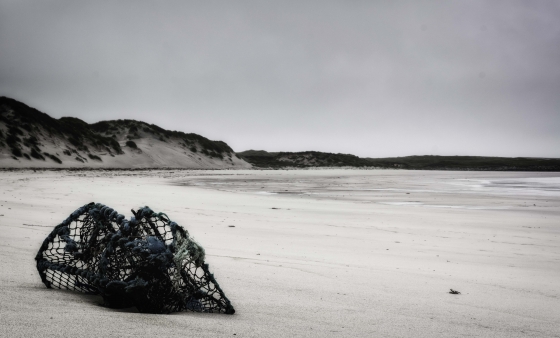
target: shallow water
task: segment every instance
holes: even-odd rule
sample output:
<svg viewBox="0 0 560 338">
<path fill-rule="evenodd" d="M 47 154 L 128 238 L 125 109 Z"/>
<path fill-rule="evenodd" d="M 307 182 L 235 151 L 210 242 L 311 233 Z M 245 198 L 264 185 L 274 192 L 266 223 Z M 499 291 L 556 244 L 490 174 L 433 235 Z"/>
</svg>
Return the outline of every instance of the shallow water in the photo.
<svg viewBox="0 0 560 338">
<path fill-rule="evenodd" d="M 444 208 L 472 210 L 497 210 L 521 208 L 554 206 L 560 198 L 560 173 L 465 172 L 427 171 L 373 171 L 351 170 L 313 171 L 298 170 L 300 171 L 252 171 L 249 179 L 246 175 L 225 175 L 221 177 L 192 177 L 177 183 L 181 185 L 194 186 L 237 193 L 246 193 L 267 196 L 283 196 L 291 198 L 344 200 L 363 203 L 372 203 L 395 207 L 415 207 Z"/>
<path fill-rule="evenodd" d="M 506 194 L 542 195 L 543 196 L 560 196 L 560 177 L 529 177 L 523 178 L 510 179 L 506 178 L 502 179 L 486 180 L 481 180 L 477 183 L 466 184 L 473 189 L 478 191 L 482 190 L 487 193 Z"/>
</svg>

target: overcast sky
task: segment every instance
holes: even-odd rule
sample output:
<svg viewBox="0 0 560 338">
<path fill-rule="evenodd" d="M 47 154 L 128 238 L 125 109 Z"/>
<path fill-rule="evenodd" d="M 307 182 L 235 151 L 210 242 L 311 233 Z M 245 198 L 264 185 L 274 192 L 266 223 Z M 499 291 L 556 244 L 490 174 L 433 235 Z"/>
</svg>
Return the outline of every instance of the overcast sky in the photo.
<svg viewBox="0 0 560 338">
<path fill-rule="evenodd" d="M 198 133 L 206 137 L 226 142 L 236 150 L 300 151 L 309 150 L 350 153 L 365 157 L 417 155 L 470 155 L 560 157 L 560 1 L 488 1 L 323 1 L 205 1 L 44 1 L 0 0 L 0 95 L 13 97 L 54 117 L 75 116 L 89 122 L 129 118 L 154 123 L 167 129 Z"/>
</svg>

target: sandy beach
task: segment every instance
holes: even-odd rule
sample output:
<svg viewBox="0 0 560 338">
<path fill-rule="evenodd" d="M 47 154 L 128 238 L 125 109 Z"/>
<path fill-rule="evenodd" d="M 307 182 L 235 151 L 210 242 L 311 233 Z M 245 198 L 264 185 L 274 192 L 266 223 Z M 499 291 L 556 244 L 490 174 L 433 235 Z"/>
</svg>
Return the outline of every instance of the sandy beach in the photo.
<svg viewBox="0 0 560 338">
<path fill-rule="evenodd" d="M 337 170 L 111 171 L 0 171 L 0 336 L 5 337 L 197 336 L 212 337 L 560 337 L 560 173 L 403 171 L 397 170 Z M 184 312 L 167 315 L 154 315 L 104 308 L 100 298 L 67 291 L 47 289 L 41 282 L 33 259 L 47 233 L 77 208 L 92 201 L 107 204 L 129 218 L 131 209 L 147 205 L 183 226 L 206 250 L 209 267 L 236 310 L 235 316 Z M 459 295 L 448 294 L 449 289 L 461 291 Z"/>
</svg>

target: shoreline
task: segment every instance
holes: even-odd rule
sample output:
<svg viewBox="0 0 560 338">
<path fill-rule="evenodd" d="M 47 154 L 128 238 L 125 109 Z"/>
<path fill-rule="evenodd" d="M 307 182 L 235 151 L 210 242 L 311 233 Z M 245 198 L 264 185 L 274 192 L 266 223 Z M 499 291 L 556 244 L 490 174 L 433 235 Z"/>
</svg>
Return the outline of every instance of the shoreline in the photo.
<svg viewBox="0 0 560 338">
<path fill-rule="evenodd" d="M 559 173 L 560 169 L 548 170 L 529 170 L 485 168 L 466 168 L 462 169 L 452 168 L 437 168 L 429 169 L 423 168 L 419 169 L 407 168 L 375 167 L 296 167 L 264 168 L 257 167 L 249 168 L 195 168 L 173 167 L 128 168 L 121 168 L 109 167 L 105 168 L 97 167 L 66 167 L 62 168 L 58 167 L 0 167 L 0 172 L 7 171 L 96 171 L 154 171 L 161 170 L 168 171 L 172 170 L 191 171 L 242 171 L 246 170 L 263 171 L 276 171 L 287 170 L 291 171 L 304 170 L 368 170 L 415 171 L 420 171 L 435 172 L 439 171 L 454 172 L 520 172 L 533 173 L 537 172 L 550 173 Z"/>
<path fill-rule="evenodd" d="M 448 172 L 385 170 L 215 171 L 169 171 L 121 172 L 93 170 L 86 172 L 43 171 L 41 175 L 28 171 L 0 171 L 1 192 L 0 204 L 0 335 L 16 337 L 47 335 L 92 337 L 111 334 L 180 336 L 188 328 L 200 336 L 284 337 L 289 336 L 408 336 L 425 337 L 444 336 L 539 337 L 560 335 L 560 311 L 558 307 L 560 272 L 556 268 L 559 256 L 560 193 L 543 194 L 499 193 L 504 185 L 492 186 L 494 180 L 515 183 L 533 177 L 541 177 L 554 186 L 560 175 L 552 173 Z M 168 315 L 148 315 L 102 307 L 98 297 L 44 288 L 32 260 L 47 234 L 78 207 L 92 201 L 108 205 L 129 218 L 129 209 L 147 205 L 183 226 L 205 249 L 210 269 L 236 309 L 234 316 L 185 312 Z M 432 204 L 506 206 L 511 209 L 434 208 L 403 204 L 382 204 L 378 201 L 396 202 L 419 201 Z M 258 191 L 280 191 L 284 194 L 257 194 Z M 460 291 L 460 295 L 449 294 L 449 288 Z M 291 192 L 312 192 L 308 196 Z"/>
</svg>

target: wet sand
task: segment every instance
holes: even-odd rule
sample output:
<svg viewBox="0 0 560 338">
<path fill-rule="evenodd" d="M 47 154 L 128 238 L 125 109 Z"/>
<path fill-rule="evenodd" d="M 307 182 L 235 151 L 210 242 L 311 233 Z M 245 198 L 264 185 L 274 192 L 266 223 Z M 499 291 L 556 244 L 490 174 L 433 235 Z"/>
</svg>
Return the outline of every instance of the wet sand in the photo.
<svg viewBox="0 0 560 338">
<path fill-rule="evenodd" d="M 289 336 L 432 337 L 560 337 L 560 173 L 454 172 L 336 170 L 250 171 L 99 171 L 65 172 L 32 171 L 0 172 L 0 336 L 12 337 L 47 336 L 213 336 L 247 337 Z M 103 308 L 100 298 L 45 288 L 36 272 L 33 259 L 44 237 L 76 208 L 92 201 L 103 203 L 130 217 L 130 209 L 148 204 L 154 211 L 161 211 L 186 228 L 205 248 L 210 269 L 237 311 L 233 316 L 185 312 L 168 315 L 149 315 Z M 460 296 L 447 293 L 450 288 L 461 292 Z"/>
</svg>

